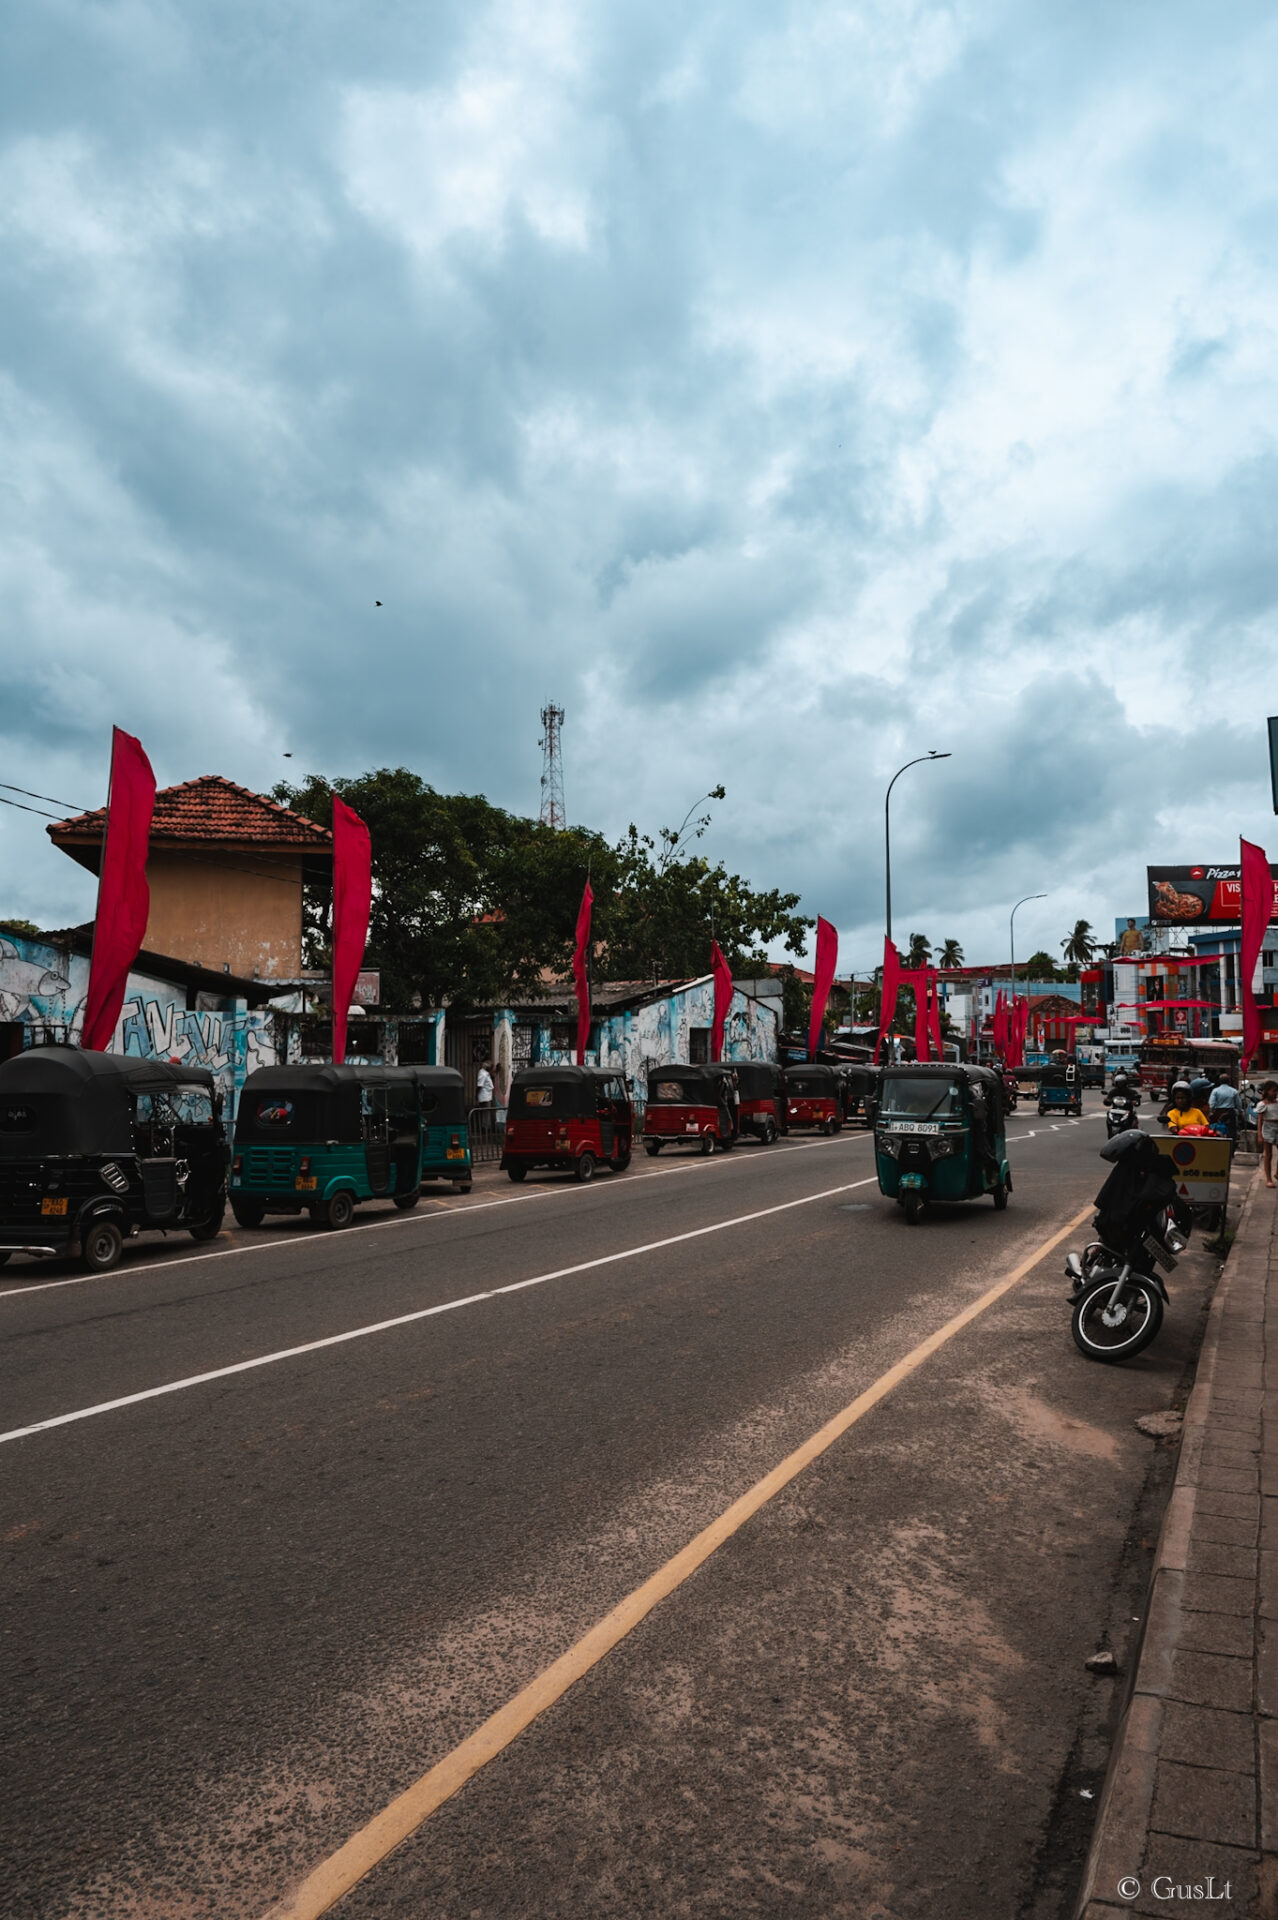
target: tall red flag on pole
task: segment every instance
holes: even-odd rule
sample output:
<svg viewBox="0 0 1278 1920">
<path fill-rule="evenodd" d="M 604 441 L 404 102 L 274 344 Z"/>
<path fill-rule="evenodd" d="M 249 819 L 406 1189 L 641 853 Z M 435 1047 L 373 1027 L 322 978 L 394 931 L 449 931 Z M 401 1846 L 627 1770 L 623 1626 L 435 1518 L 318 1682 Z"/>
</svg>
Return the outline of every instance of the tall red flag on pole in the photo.
<svg viewBox="0 0 1278 1920">
<path fill-rule="evenodd" d="M 885 936 L 879 1031 L 874 1052 L 874 1062 L 878 1062 L 882 1044 L 894 1019 L 901 980 L 900 957 L 892 941 Z"/>
<path fill-rule="evenodd" d="M 808 1057 L 814 1058 L 818 1048 L 827 1003 L 837 964 L 838 940 L 837 931 L 831 923 L 818 915 L 817 921 L 814 983 L 808 1037 Z"/>
<path fill-rule="evenodd" d="M 734 993 L 734 988 L 731 970 L 716 941 L 712 939 L 712 966 L 714 981 L 714 1001 L 711 1055 L 712 1062 L 718 1062 L 722 1056 L 725 1026 Z"/>
<path fill-rule="evenodd" d="M 365 953 L 371 905 L 371 845 L 369 831 L 363 820 L 334 793 L 332 817 L 334 872 L 333 939 L 333 1062 L 343 1064 L 346 1047 L 348 1013 Z"/>
<path fill-rule="evenodd" d="M 944 1051 L 942 1033 L 942 1014 L 939 977 L 936 969 L 930 969 L 929 974 L 929 1031 L 934 1055 L 937 1061 L 944 1060 Z"/>
<path fill-rule="evenodd" d="M 1260 1044 L 1261 1030 L 1259 1012 L 1253 987 L 1254 970 L 1261 951 L 1274 905 L 1274 888 L 1266 852 L 1259 847 L 1241 838 L 1241 922 L 1240 987 L 1243 1017 L 1243 1072 L 1247 1071 Z"/>
<path fill-rule="evenodd" d="M 145 938 L 150 899 L 146 863 L 156 788 L 155 775 L 139 740 L 114 727 L 105 842 L 100 873 L 94 939 L 81 1041 L 85 1050 L 106 1051 L 110 1046 L 123 1003 L 128 974 Z"/>
<path fill-rule="evenodd" d="M 589 959 L 593 898 L 590 882 L 588 877 L 583 890 L 576 924 L 575 943 L 572 970 L 575 979 L 578 1010 L 576 1061 L 577 1065 L 584 1065 L 589 1042 L 591 1011 L 589 971 Z"/>
</svg>

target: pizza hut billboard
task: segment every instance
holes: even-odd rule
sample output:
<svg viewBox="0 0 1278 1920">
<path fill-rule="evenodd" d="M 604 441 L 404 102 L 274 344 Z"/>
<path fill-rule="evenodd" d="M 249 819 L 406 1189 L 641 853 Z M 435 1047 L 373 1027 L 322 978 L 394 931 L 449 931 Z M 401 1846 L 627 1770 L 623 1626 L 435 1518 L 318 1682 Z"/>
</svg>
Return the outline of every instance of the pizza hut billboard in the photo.
<svg viewBox="0 0 1278 1920">
<path fill-rule="evenodd" d="M 1150 919 L 1155 922 L 1165 924 L 1190 924 L 1239 923 L 1241 916 L 1240 866 L 1197 865 L 1147 868 Z M 1270 915 L 1271 920 L 1278 919 L 1278 871 L 1271 863 L 1270 871 L 1275 880 L 1274 897 Z"/>
</svg>

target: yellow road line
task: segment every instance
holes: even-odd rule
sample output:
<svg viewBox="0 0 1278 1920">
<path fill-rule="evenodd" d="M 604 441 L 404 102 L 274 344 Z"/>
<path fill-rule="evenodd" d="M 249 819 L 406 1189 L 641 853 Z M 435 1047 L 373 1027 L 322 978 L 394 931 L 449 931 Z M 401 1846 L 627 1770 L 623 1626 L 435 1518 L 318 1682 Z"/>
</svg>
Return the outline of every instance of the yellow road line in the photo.
<svg viewBox="0 0 1278 1920">
<path fill-rule="evenodd" d="M 919 1344 L 742 1496 L 567 1651 L 307 1876 L 294 1893 L 272 1907 L 264 1920 L 317 1920 L 423 1823 L 638 1626 L 657 1605 L 685 1582 L 707 1559 L 767 1503 L 921 1365 L 1010 1290 L 1093 1213 L 1090 1205 L 1042 1244 L 1015 1269 Z"/>
</svg>

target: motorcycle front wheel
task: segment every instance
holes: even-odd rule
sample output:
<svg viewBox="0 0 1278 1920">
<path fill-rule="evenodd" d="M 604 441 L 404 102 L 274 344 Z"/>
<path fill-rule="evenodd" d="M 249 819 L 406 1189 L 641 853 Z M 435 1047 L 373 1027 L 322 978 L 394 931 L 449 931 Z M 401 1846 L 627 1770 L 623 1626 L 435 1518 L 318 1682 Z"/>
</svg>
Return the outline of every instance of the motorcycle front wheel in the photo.
<svg viewBox="0 0 1278 1920">
<path fill-rule="evenodd" d="M 1113 1273 L 1105 1278 L 1088 1282 L 1080 1291 L 1073 1305 L 1071 1327 L 1075 1344 L 1087 1358 L 1104 1363 L 1122 1362 L 1144 1349 L 1157 1336 L 1163 1316 L 1163 1302 L 1156 1286 L 1142 1275 L 1130 1275 L 1123 1285 L 1117 1304 L 1110 1305 L 1116 1282 Z"/>
</svg>

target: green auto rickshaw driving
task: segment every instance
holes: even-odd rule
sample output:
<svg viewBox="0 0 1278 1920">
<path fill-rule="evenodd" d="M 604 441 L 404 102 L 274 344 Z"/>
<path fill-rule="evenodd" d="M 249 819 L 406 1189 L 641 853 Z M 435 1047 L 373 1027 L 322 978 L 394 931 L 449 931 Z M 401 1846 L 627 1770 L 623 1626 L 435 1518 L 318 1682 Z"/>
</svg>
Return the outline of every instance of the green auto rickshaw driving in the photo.
<svg viewBox="0 0 1278 1920">
<path fill-rule="evenodd" d="M 959 1202 L 990 1195 L 997 1209 L 1004 1209 L 1013 1186 L 1006 1150 L 1002 1076 L 988 1068 L 967 1064 L 901 1064 L 885 1068 L 875 1123 L 876 1168 L 881 1192 L 901 1204 L 910 1225 L 918 1223 L 928 1202 Z"/>
</svg>

